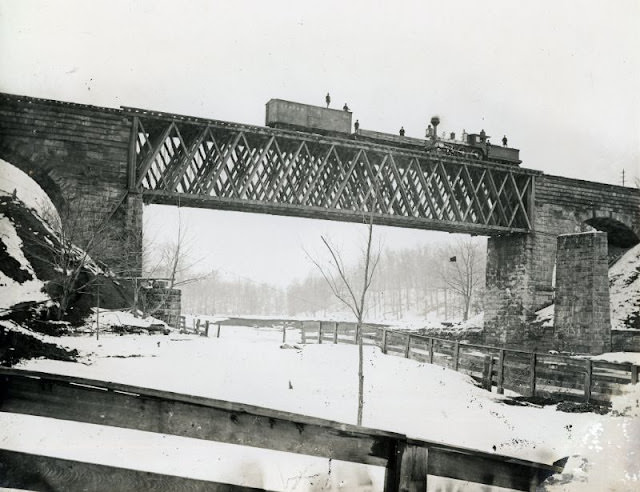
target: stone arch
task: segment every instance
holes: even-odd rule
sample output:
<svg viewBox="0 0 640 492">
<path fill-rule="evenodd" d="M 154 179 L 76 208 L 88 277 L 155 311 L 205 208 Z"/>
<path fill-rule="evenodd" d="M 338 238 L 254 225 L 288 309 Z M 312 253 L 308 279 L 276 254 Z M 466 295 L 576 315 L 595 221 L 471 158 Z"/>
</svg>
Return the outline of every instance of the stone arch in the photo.
<svg viewBox="0 0 640 492">
<path fill-rule="evenodd" d="M 596 230 L 607 233 L 608 253 L 610 266 L 616 261 L 630 248 L 640 243 L 640 239 L 634 230 L 622 222 L 611 217 L 593 217 L 584 221 L 584 224 Z"/>
<path fill-rule="evenodd" d="M 595 229 L 607 233 L 608 241 L 609 245 L 622 248 L 629 248 L 639 243 L 640 243 L 640 239 L 634 230 L 622 222 L 611 217 L 594 217 L 585 221 L 586 224 Z"/>
<path fill-rule="evenodd" d="M 55 180 L 50 174 L 49 171 L 41 168 L 36 168 L 25 159 L 21 158 L 18 153 L 6 156 L 4 152 L 0 154 L 0 159 L 15 167 L 30 177 L 46 194 L 59 214 L 67 205 L 67 201 L 61 188 Z"/>
</svg>

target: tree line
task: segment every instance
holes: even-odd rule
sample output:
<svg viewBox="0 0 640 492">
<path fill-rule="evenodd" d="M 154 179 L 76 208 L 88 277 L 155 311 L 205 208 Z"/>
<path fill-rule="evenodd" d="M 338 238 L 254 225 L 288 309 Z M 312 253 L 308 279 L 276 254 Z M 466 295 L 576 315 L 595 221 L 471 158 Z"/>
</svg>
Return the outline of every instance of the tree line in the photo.
<svg viewBox="0 0 640 492">
<path fill-rule="evenodd" d="M 427 245 L 399 250 L 383 250 L 370 287 L 364 315 L 365 319 L 382 319 L 395 320 L 408 317 L 423 318 L 430 316 L 444 320 L 466 319 L 482 311 L 482 295 L 485 281 L 486 239 L 465 237 L 446 244 Z M 348 318 L 352 313 L 335 297 L 326 281 L 319 272 L 311 270 L 308 275 L 284 287 L 255 282 L 250 279 L 225 275 L 214 272 L 197 281 L 181 285 L 182 295 L 182 311 L 207 315 L 241 314 L 322 317 L 337 314 Z M 364 266 L 356 263 L 344 266 L 348 273 L 355 275 Z"/>
</svg>

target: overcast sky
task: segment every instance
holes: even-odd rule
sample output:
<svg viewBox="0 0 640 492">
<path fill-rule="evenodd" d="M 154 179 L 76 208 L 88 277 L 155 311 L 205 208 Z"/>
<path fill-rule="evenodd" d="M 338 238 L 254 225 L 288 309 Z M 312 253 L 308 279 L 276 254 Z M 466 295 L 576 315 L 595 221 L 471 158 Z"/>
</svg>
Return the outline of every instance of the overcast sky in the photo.
<svg viewBox="0 0 640 492">
<path fill-rule="evenodd" d="M 640 1 L 596 1 L 419 1 L 415 2 L 333 1 L 312 2 L 292 1 L 46 1 L 0 0 L 0 91 L 114 107 L 124 105 L 255 124 L 264 124 L 264 104 L 272 97 L 322 105 L 327 91 L 338 108 L 346 101 L 363 128 L 396 133 L 402 125 L 410 136 L 422 137 L 431 115 L 440 115 L 442 131 L 469 132 L 484 128 L 496 144 L 506 134 L 510 145 L 521 149 L 522 166 L 569 177 L 619 184 L 623 168 L 629 183 L 640 176 Z M 261 280 L 282 274 L 284 264 L 303 265 L 299 242 L 311 241 L 321 231 L 347 238 L 354 226 L 231 213 L 182 211 L 183 219 L 227 242 L 206 261 Z M 434 237 L 426 232 L 393 231 L 384 233 L 390 246 L 411 245 Z M 148 223 L 166 224 L 167 210 L 146 212 Z M 255 244 L 242 255 L 234 254 L 248 244 Z M 246 255 L 256 259 L 256 266 L 247 266 Z M 290 277 L 304 267 L 291 267 Z"/>
</svg>

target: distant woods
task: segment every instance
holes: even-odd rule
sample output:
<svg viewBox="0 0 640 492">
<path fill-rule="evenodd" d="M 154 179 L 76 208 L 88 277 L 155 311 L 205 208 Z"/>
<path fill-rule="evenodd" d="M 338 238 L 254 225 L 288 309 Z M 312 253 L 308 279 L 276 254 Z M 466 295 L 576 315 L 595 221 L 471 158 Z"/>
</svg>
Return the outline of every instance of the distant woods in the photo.
<svg viewBox="0 0 640 492">
<path fill-rule="evenodd" d="M 447 244 L 433 245 L 397 251 L 383 250 L 368 297 L 365 319 L 379 319 L 424 318 L 429 315 L 440 320 L 459 320 L 473 316 L 483 310 L 481 302 L 485 281 L 486 239 L 465 237 Z M 336 313 L 349 317 L 352 313 L 336 299 L 322 276 L 310 266 L 310 274 L 305 278 L 295 282 L 284 288 L 255 282 L 248 279 L 213 273 L 206 278 L 183 286 L 182 311 L 207 315 L 236 314 L 279 315 L 322 317 Z M 355 264 L 345 267 L 355 271 L 359 266 Z"/>
</svg>

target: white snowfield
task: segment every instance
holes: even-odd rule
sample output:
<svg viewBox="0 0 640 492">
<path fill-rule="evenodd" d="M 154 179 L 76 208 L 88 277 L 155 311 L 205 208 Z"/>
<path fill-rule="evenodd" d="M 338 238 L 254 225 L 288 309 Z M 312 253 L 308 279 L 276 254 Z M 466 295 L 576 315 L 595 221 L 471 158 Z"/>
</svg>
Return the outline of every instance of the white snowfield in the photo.
<svg viewBox="0 0 640 492">
<path fill-rule="evenodd" d="M 561 413 L 552 408 L 518 407 L 501 404 L 503 397 L 478 389 L 466 376 L 440 367 L 383 354 L 375 347 L 365 347 L 365 387 L 364 426 L 405 433 L 409 436 L 549 463 L 570 455 L 564 474 L 567 483 L 555 483 L 546 490 L 561 491 L 637 490 L 640 478 L 638 401 L 640 390 L 616 402 L 614 408 L 631 416 Z M 280 349 L 281 331 L 225 326 L 220 339 L 189 336 L 102 336 L 99 341 L 88 337 L 64 337 L 60 341 L 85 353 L 82 364 L 37 359 L 19 364 L 22 368 L 118 382 L 262 406 L 354 424 L 357 401 L 357 347 L 349 345 L 307 345 L 297 349 Z M 0 447 L 12 449 L 33 441 L 41 454 L 76 453 L 77 459 L 87 459 L 114 464 L 114 446 L 121 461 L 139 469 L 175 459 L 186 465 L 162 468 L 163 473 L 172 473 L 223 481 L 278 490 L 308 490 L 311 482 L 326 484 L 325 490 L 381 490 L 383 469 L 332 462 L 318 458 L 283 456 L 279 452 L 234 447 L 173 436 L 160 437 L 140 432 L 63 422 L 66 431 L 60 435 L 48 431 L 52 425 L 47 419 L 0 413 Z M 113 355 L 140 355 L 144 357 L 117 358 Z M 459 485 L 451 490 L 477 490 Z M 438 482 L 432 479 L 429 488 L 435 487 Z"/>
</svg>

